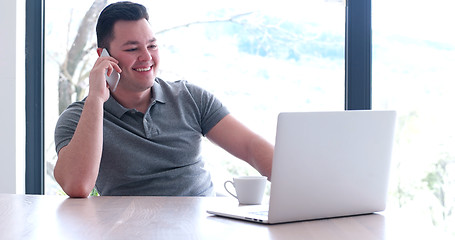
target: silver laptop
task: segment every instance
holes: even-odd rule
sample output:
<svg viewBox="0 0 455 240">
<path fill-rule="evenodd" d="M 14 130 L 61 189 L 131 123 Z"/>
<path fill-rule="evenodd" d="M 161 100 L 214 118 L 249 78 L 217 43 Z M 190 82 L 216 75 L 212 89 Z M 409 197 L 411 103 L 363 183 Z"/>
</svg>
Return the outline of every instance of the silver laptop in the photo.
<svg viewBox="0 0 455 240">
<path fill-rule="evenodd" d="M 217 206 L 206 211 L 211 214 L 269 224 L 336 217 L 366 214 L 385 210 L 387 198 L 390 163 L 391 159 L 396 115 L 395 111 L 378 111 L 366 110 L 365 111 L 309 112 L 280 113 L 278 117 L 275 147 L 273 162 L 270 200 L 268 205 L 233 206 L 235 207 Z"/>
</svg>

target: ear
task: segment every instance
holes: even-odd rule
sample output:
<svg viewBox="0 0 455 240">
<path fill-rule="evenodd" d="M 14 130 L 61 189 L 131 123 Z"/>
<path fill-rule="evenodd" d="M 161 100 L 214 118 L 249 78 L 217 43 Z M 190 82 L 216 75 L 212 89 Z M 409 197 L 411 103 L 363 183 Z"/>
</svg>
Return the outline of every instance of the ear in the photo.
<svg viewBox="0 0 455 240">
<path fill-rule="evenodd" d="M 96 50 L 99 57 L 101 55 L 103 48 L 97 48 L 97 50 Z"/>
</svg>

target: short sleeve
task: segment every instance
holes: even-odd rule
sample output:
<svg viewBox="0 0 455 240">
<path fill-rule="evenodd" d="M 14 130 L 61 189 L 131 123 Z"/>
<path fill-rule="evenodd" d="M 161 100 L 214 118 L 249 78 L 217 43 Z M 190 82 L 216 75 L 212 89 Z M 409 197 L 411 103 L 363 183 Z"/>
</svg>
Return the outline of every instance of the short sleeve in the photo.
<svg viewBox="0 0 455 240">
<path fill-rule="evenodd" d="M 197 86 L 190 83 L 186 83 L 187 88 L 190 93 L 195 101 L 199 108 L 201 119 L 201 123 L 202 133 L 204 136 L 222 119 L 229 114 L 229 110 L 222 104 L 220 100 L 211 93 Z"/>
<path fill-rule="evenodd" d="M 73 136 L 79 121 L 82 111 L 84 103 L 82 102 L 77 102 L 70 105 L 60 116 L 57 122 L 54 134 L 55 145 L 57 154 L 63 147 L 69 144 Z"/>
</svg>

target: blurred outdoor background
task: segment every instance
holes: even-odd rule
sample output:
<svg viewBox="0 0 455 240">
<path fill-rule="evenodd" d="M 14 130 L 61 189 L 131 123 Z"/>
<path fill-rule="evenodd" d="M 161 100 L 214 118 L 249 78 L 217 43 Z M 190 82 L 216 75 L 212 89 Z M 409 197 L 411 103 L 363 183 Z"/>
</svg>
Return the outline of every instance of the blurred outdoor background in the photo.
<svg viewBox="0 0 455 240">
<path fill-rule="evenodd" d="M 285 111 L 311 111 L 344 110 L 345 48 L 345 4 L 344 0 L 278 1 L 210 1 L 144 0 L 139 2 L 148 8 L 152 26 L 157 37 L 161 56 L 160 78 L 168 81 L 187 80 L 204 88 L 215 94 L 237 118 L 270 141 L 274 142 L 277 113 Z M 455 2 L 447 0 L 424 1 L 398 0 L 372 0 L 373 60 L 373 109 L 397 109 L 398 114 L 388 209 L 401 211 L 413 217 L 431 231 L 455 235 L 455 117 L 453 105 L 455 101 L 455 78 L 452 70 L 455 65 L 455 34 L 453 30 Z M 88 88 L 88 74 L 96 58 L 96 39 L 94 27 L 99 12 L 112 1 L 99 0 L 61 1 L 46 0 L 45 19 L 45 68 L 45 100 L 46 194 L 64 194 L 53 179 L 52 173 L 56 158 L 53 136 L 56 121 L 59 115 L 70 103 L 86 96 Z M 205 140 L 203 153 L 207 166 L 211 171 L 217 191 L 223 192 L 222 183 L 236 175 L 257 175 L 257 171 Z"/>
</svg>

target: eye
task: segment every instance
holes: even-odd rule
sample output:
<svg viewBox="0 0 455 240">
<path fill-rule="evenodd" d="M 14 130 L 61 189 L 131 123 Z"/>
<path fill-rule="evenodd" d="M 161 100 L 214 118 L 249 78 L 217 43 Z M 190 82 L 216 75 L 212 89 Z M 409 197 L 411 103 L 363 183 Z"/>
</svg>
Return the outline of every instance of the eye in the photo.
<svg viewBox="0 0 455 240">
<path fill-rule="evenodd" d="M 149 45 L 148 48 L 153 50 L 158 48 L 159 47 L 155 44 L 153 45 Z"/>
<path fill-rule="evenodd" d="M 131 49 L 127 49 L 124 51 L 128 52 L 132 52 L 137 50 L 137 48 L 129 48 Z"/>
</svg>

